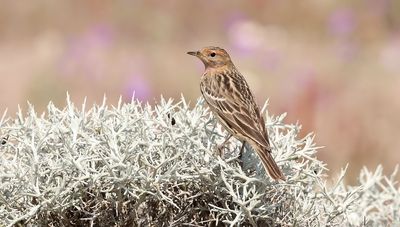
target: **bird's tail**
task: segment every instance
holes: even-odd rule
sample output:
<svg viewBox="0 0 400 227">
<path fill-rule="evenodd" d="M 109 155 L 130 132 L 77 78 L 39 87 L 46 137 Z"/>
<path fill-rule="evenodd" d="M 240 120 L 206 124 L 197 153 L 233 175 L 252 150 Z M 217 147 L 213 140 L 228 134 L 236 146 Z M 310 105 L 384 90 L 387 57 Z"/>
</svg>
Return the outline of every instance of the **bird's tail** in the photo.
<svg viewBox="0 0 400 227">
<path fill-rule="evenodd" d="M 258 147 L 260 148 L 255 149 L 262 162 L 263 165 L 267 173 L 275 180 L 281 180 L 285 181 L 286 179 L 281 170 L 276 163 L 271 154 L 270 151 L 264 148 Z"/>
</svg>

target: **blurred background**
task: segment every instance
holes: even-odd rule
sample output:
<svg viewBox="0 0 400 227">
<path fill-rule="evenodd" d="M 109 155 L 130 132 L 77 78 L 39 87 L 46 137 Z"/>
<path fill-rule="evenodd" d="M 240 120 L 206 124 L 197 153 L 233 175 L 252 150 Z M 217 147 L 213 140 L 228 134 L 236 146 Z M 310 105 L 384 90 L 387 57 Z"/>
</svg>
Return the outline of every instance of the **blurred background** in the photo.
<svg viewBox="0 0 400 227">
<path fill-rule="evenodd" d="M 0 17 L 0 113 L 8 109 L 8 116 L 14 116 L 19 104 L 25 111 L 28 99 L 41 113 L 50 100 L 60 107 L 64 106 L 67 90 L 75 102 L 81 103 L 86 96 L 89 103 L 100 103 L 106 93 L 109 104 L 115 104 L 121 94 L 128 103 L 134 91 L 138 99 L 152 103 L 162 95 L 179 99 L 181 93 L 193 103 L 200 95 L 199 80 L 203 70 L 202 63 L 185 52 L 211 45 L 219 46 L 228 50 L 235 64 L 247 79 L 261 105 L 269 98 L 269 114 L 288 112 L 287 123 L 299 123 L 303 125 L 302 136 L 314 130 L 317 144 L 326 147 L 320 150 L 319 157 L 329 164 L 330 174 L 334 175 L 349 162 L 348 183 L 354 182 L 362 165 L 373 169 L 381 162 L 386 173 L 390 173 L 400 160 L 400 0 L 349 0 L 345 1 L 325 0 L 284 1 L 274 0 L 230 1 L 177 1 L 173 0 L 121 1 L 23 1 L 1 0 Z"/>
</svg>

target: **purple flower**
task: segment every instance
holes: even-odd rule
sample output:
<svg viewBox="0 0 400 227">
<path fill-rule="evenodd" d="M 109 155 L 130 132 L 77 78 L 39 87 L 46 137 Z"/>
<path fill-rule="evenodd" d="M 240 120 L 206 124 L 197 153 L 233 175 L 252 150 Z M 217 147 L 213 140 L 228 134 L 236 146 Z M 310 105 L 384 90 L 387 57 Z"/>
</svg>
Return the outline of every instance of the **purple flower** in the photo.
<svg viewBox="0 0 400 227">
<path fill-rule="evenodd" d="M 246 15 L 241 12 L 236 12 L 238 11 L 234 12 L 229 15 L 228 15 L 227 19 L 224 24 L 225 30 L 228 31 L 234 26 L 238 23 L 243 22 L 241 21 L 246 21 L 248 20 Z"/>
<path fill-rule="evenodd" d="M 113 42 L 114 35 L 109 26 L 103 24 L 99 24 L 93 27 L 92 27 L 82 34 L 72 38 L 67 45 L 64 55 L 61 60 L 61 70 L 63 75 L 82 75 L 87 76 L 93 79 L 99 79 L 103 77 L 104 66 L 106 65 L 105 58 L 109 49 Z"/>
<path fill-rule="evenodd" d="M 351 34 L 354 30 L 356 25 L 355 20 L 355 18 L 352 10 L 350 9 L 338 9 L 331 14 L 329 18 L 329 28 L 330 32 L 336 36 L 341 37 L 345 37 Z"/>
<path fill-rule="evenodd" d="M 124 95 L 126 97 L 130 100 L 133 95 L 135 97 L 134 98 L 139 100 L 142 101 L 147 101 L 152 95 L 152 93 L 150 85 L 148 81 L 143 74 L 137 73 L 132 73 L 126 85 Z"/>
<path fill-rule="evenodd" d="M 259 26 L 250 20 L 248 20 L 243 14 L 237 13 L 231 15 L 227 21 L 225 26 L 228 34 L 228 38 L 233 48 L 232 52 L 236 52 L 239 55 L 245 56 L 252 53 L 259 48 L 262 42 L 261 39 L 262 38 L 259 30 L 260 28 Z"/>
</svg>

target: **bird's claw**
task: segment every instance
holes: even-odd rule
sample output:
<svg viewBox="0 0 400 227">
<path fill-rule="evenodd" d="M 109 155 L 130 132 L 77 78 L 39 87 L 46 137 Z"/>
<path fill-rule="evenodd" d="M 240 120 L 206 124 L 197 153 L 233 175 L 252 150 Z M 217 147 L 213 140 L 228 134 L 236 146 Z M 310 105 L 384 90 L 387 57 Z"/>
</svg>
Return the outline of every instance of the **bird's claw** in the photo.
<svg viewBox="0 0 400 227">
<path fill-rule="evenodd" d="M 224 153 L 224 149 L 225 147 L 222 143 L 222 145 L 217 146 L 217 154 L 221 157 L 223 157 Z"/>
</svg>

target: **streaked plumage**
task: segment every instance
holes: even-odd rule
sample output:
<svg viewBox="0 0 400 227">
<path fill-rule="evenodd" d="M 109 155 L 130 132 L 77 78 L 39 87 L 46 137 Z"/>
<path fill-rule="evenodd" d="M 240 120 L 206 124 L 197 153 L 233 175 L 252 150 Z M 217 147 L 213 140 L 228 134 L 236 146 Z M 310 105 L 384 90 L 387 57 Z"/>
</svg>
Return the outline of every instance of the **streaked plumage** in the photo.
<svg viewBox="0 0 400 227">
<path fill-rule="evenodd" d="M 232 62 L 227 52 L 223 49 L 216 47 L 206 47 L 199 51 L 195 52 L 187 52 L 201 59 L 205 66 L 205 70 L 200 83 L 201 92 L 213 113 L 226 130 L 238 139 L 251 145 L 260 158 L 266 170 L 273 179 L 278 179 L 285 180 L 285 177 L 271 155 L 271 150 L 267 132 L 265 128 L 265 123 L 258 106 L 255 101 L 254 97 L 245 79 L 236 68 Z"/>
</svg>

